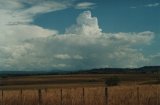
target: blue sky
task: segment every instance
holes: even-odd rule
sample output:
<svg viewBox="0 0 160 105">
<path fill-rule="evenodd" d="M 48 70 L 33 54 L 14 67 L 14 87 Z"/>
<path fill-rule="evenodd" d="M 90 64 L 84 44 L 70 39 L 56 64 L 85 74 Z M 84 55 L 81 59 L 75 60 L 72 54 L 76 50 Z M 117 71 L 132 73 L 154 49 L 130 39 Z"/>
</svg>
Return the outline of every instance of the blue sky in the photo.
<svg viewBox="0 0 160 105">
<path fill-rule="evenodd" d="M 4 0 L 0 0 L 0 64 L 0 70 L 75 70 L 108 67 L 137 67 L 153 65 L 160 65 L 160 51 L 159 47 L 160 37 L 160 4 L 159 0 Z"/>
<path fill-rule="evenodd" d="M 60 11 L 58 11 L 40 15 L 35 18 L 34 24 L 36 24 L 46 28 L 53 29 L 57 29 L 60 33 L 64 33 L 66 27 L 68 27 L 73 24 L 75 23 L 76 18 L 79 14 L 85 10 L 90 10 L 94 16 L 98 17 L 99 25 L 102 28 L 103 32 L 110 32 L 114 33 L 119 32 L 140 32 L 144 31 L 149 30 L 155 33 L 156 34 L 156 38 L 154 42 L 151 44 L 154 46 L 147 48 L 144 45 L 146 54 L 150 53 L 160 51 L 159 47 L 159 43 L 160 37 L 158 34 L 160 33 L 160 5 L 158 0 L 118 0 L 120 1 L 114 0 L 88 0 L 87 2 L 90 2 L 95 3 L 94 8 L 90 9 L 86 8 L 87 9 L 77 9 L 79 10 L 72 8 L 73 7 Z M 86 2 L 87 1 L 85 0 L 76 0 L 74 1 L 78 1 L 74 3 Z M 146 50 L 151 50 L 147 52 Z M 61 22 L 61 24 L 58 23 Z"/>
<path fill-rule="evenodd" d="M 98 17 L 99 23 L 104 32 L 140 32 L 146 30 L 150 30 L 159 33 L 160 25 L 159 21 L 160 15 L 160 9 L 159 5 L 157 6 L 149 7 L 146 5 L 159 3 L 159 1 L 157 0 L 118 0 L 120 1 L 114 0 L 90 0 L 90 2 L 95 3 L 95 4 L 94 8 L 90 9 L 80 9 L 78 10 L 71 7 L 62 11 L 58 11 L 40 15 L 41 16 L 37 16 L 34 22 L 38 25 L 48 28 L 58 29 L 60 32 L 64 32 L 65 28 L 69 26 L 74 23 L 76 18 L 82 11 L 87 10 L 91 10 L 93 15 L 97 17 Z M 87 2 L 84 0 L 78 0 L 80 1 L 75 3 L 83 2 Z M 57 23 L 60 21 L 64 22 L 61 24 Z"/>
</svg>

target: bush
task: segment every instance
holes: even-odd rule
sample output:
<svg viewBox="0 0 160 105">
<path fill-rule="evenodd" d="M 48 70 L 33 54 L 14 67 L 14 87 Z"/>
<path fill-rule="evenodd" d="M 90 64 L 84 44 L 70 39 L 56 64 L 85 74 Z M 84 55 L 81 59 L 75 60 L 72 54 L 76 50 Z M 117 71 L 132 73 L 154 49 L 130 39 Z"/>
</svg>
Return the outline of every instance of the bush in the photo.
<svg viewBox="0 0 160 105">
<path fill-rule="evenodd" d="M 105 84 L 109 86 L 115 86 L 119 84 L 120 83 L 120 79 L 117 77 L 113 77 L 109 78 L 105 80 Z"/>
</svg>

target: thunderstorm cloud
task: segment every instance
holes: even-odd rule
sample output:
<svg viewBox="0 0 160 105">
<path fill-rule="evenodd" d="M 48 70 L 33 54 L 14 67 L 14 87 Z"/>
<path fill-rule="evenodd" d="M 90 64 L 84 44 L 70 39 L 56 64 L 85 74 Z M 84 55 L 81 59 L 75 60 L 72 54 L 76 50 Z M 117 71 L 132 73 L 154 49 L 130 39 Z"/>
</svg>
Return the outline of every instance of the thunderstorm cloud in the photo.
<svg viewBox="0 0 160 105">
<path fill-rule="evenodd" d="M 154 38 L 154 33 L 148 30 L 143 32 L 135 33 L 137 32 L 124 33 L 126 32 L 112 33 L 105 33 L 99 26 L 97 17 L 93 17 L 90 11 L 85 11 L 80 14 L 77 18 L 76 23 L 66 28 L 65 34 L 59 34 L 57 30 L 46 29 L 40 26 L 32 24 L 35 16 L 41 14 L 48 12 L 52 12 L 68 8 L 72 5 L 70 2 L 66 2 L 50 1 L 42 3 L 38 3 L 35 1 L 26 2 L 28 3 L 27 8 L 25 0 L 8 0 L 6 3 L 4 0 L 0 0 L 0 49 L 0 69 L 3 70 L 75 70 L 96 68 L 109 67 L 138 67 L 146 65 L 155 62 L 159 61 L 160 54 L 150 56 L 146 56 L 137 48 L 134 46 L 141 46 L 139 45 L 147 46 L 151 43 Z M 79 8 L 83 8 L 94 4 L 79 4 Z"/>
</svg>

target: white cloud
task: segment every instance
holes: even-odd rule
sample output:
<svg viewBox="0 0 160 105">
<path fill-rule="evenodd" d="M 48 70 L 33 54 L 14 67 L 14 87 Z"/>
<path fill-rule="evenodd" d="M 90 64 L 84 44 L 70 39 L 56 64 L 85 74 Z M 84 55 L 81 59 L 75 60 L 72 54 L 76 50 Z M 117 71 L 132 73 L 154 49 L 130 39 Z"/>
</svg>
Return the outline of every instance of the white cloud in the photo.
<svg viewBox="0 0 160 105">
<path fill-rule="evenodd" d="M 149 8 L 156 7 L 160 6 L 160 3 L 150 3 L 152 4 L 148 4 L 139 6 L 132 6 L 129 8 L 135 9 L 141 7 L 145 7 Z"/>
<path fill-rule="evenodd" d="M 160 53 L 156 53 L 158 54 L 152 55 L 150 56 L 150 60 L 149 65 L 158 66 L 160 65 Z"/>
<path fill-rule="evenodd" d="M 77 23 L 66 29 L 66 34 L 60 35 L 54 31 L 41 28 L 33 25 L 29 28 L 25 28 L 31 30 L 34 26 L 34 30 L 40 30 L 36 32 L 33 31 L 23 30 L 26 26 L 20 25 L 19 29 L 17 28 L 19 25 L 15 27 L 17 32 L 12 35 L 18 34 L 19 40 L 21 39 L 18 44 L 5 46 L 0 46 L 0 67 L 4 70 L 74 70 L 87 69 L 105 67 L 137 67 L 142 66 L 149 62 L 149 58 L 144 56 L 145 55 L 133 46 L 138 45 L 145 45 L 151 43 L 154 37 L 154 33 L 149 31 L 142 32 L 138 33 L 105 33 L 99 28 L 98 21 L 96 17 L 92 17 L 90 11 L 86 11 L 79 15 L 77 19 Z M 19 36 L 24 33 L 28 33 L 23 37 Z M 31 37 L 37 35 L 40 37 Z M 55 33 L 53 36 L 49 34 Z M 32 36 L 27 36 L 29 33 Z M 9 34 L 10 36 L 13 34 Z"/>
<path fill-rule="evenodd" d="M 136 44 L 150 44 L 152 40 L 154 37 L 154 33 L 150 31 L 144 31 L 146 32 L 134 33 L 121 33 L 123 32 L 113 34 L 113 33 L 107 35 L 110 36 L 110 40 L 115 41 L 115 42 L 120 44 L 125 43 L 130 43 L 131 45 Z"/>
<path fill-rule="evenodd" d="M 67 54 L 58 54 L 54 56 L 56 57 L 54 58 L 61 59 L 71 59 L 71 57 Z"/>
<path fill-rule="evenodd" d="M 91 12 L 89 11 L 85 11 L 82 15 L 81 13 L 77 19 L 77 23 L 76 25 L 72 25 L 71 27 L 66 29 L 66 33 L 69 34 L 88 35 L 96 36 L 101 34 L 101 30 L 98 25 L 98 22 L 96 17 L 92 17 L 91 14 Z"/>
<path fill-rule="evenodd" d="M 134 9 L 138 8 L 136 6 L 131 6 L 130 8 Z"/>
<path fill-rule="evenodd" d="M 148 4 L 144 6 L 146 7 L 156 7 L 160 5 L 160 3 L 152 3 L 154 4 Z"/>
<path fill-rule="evenodd" d="M 151 63 L 158 64 L 159 58 L 159 54 L 154 56 L 146 57 L 139 50 L 134 47 L 136 45 L 146 45 L 151 43 L 154 37 L 154 33 L 150 31 L 146 31 L 137 33 L 126 33 L 122 32 L 116 33 L 103 33 L 98 24 L 98 19 L 92 16 L 90 11 L 86 11 L 79 15 L 77 19 L 77 23 L 66 29 L 65 33 L 61 35 L 58 34 L 58 31 L 54 30 L 46 29 L 42 27 L 32 24 L 34 17 L 40 14 L 51 12 L 64 9 L 69 7 L 73 4 L 65 1 L 59 2 L 56 0 L 0 0 L 0 69 L 5 70 L 66 70 L 85 69 L 105 67 L 136 67 Z M 96 3 L 87 2 L 83 2 L 76 5 L 75 8 L 80 9 L 89 9 L 94 7 Z"/>
<path fill-rule="evenodd" d="M 80 2 L 82 3 L 78 3 L 75 7 L 77 9 L 93 9 L 94 8 L 96 4 L 91 2 Z"/>
<path fill-rule="evenodd" d="M 48 37 L 48 36 L 56 34 L 57 32 L 58 31 L 54 30 L 45 29 L 39 26 L 35 25 L 32 24 L 33 21 L 35 16 L 36 16 L 39 14 L 45 13 L 53 11 L 61 10 L 66 8 L 69 7 L 69 3 L 67 2 L 57 2 L 53 0 L 52 1 L 48 0 L 49 1 L 41 0 L 42 1 L 34 0 L 29 0 L 31 1 L 25 0 L 0 0 L 0 40 L 0 46 L 2 45 L 13 44 L 18 43 L 16 42 L 21 41 L 27 39 L 39 37 Z"/>
<path fill-rule="evenodd" d="M 7 43 L 5 42 L 11 43 L 12 43 L 12 44 L 16 42 L 21 41 L 32 38 L 45 37 L 49 37 L 47 36 L 53 35 L 57 33 L 57 31 L 46 29 L 43 28 L 35 25 L 19 25 L 15 26 L 8 26 L 5 28 L 1 28 L 0 33 L 4 33 L 0 35 L 1 41 L 0 43 L 4 42 L 5 45 Z"/>
<path fill-rule="evenodd" d="M 73 59 L 82 60 L 83 58 L 83 57 L 79 55 L 74 55 L 62 54 L 58 54 L 54 56 L 55 58 L 63 60 L 68 59 L 70 59 L 75 60 Z"/>
<path fill-rule="evenodd" d="M 45 13 L 53 11 L 55 11 L 67 8 L 69 5 L 70 4 L 66 4 L 62 2 L 62 3 L 51 1 L 47 2 L 46 0 L 45 2 L 36 4 L 33 6 L 23 11 L 26 15 L 27 14 L 35 16 L 37 14 Z"/>
<path fill-rule="evenodd" d="M 21 3 L 17 1 L 19 0 L 0 0 L 0 9 L 4 9 L 9 10 L 13 9 L 13 10 L 21 8 L 23 8 L 24 5 Z"/>
<path fill-rule="evenodd" d="M 70 6 L 70 4 L 65 2 L 66 3 L 61 2 L 57 2 L 53 0 L 54 1 L 48 1 L 40 0 L 44 2 L 36 2 L 32 4 L 29 4 L 27 0 L 24 0 L 25 2 L 27 4 L 25 4 L 22 2 L 23 0 L 11 0 L 3 1 L 5 0 L 0 0 L 0 7 L 1 7 L 0 9 L 1 21 L 3 21 L 7 24 L 12 24 L 16 23 L 14 24 L 21 23 L 28 23 L 33 21 L 33 17 L 39 14 L 45 13 L 53 11 L 61 10 L 66 8 Z M 6 18 L 7 16 L 7 20 Z M 26 7 L 27 6 L 29 7 Z"/>
</svg>

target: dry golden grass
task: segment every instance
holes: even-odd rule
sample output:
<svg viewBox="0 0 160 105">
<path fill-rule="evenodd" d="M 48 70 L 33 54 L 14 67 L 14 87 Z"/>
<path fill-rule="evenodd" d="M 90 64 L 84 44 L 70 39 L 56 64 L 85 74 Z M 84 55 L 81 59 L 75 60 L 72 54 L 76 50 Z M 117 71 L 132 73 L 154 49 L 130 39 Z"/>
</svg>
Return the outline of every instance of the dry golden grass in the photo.
<svg viewBox="0 0 160 105">
<path fill-rule="evenodd" d="M 159 98 L 160 94 L 160 86 L 143 86 L 145 87 L 140 87 L 140 88 L 139 92 L 140 90 L 139 94 L 140 100 L 140 105 L 142 104 L 143 105 L 160 105 L 160 96 Z"/>
<path fill-rule="evenodd" d="M 42 90 L 42 105 L 61 105 L 61 92 L 60 94 L 61 90 L 62 89 L 46 89 Z"/>
<path fill-rule="evenodd" d="M 65 88 L 67 89 L 63 89 L 62 92 L 62 104 L 65 105 L 80 105 L 84 102 L 83 97 L 83 92 L 82 88 L 71 88 L 73 89 Z"/>
<path fill-rule="evenodd" d="M 95 87 L 93 88 L 85 88 L 84 90 L 85 98 L 84 96 L 85 101 L 85 105 L 105 105 L 105 98 L 106 100 L 105 95 L 105 88 L 103 87 Z"/>
<path fill-rule="evenodd" d="M 2 91 L 0 89 L 0 105 L 2 104 Z"/>
<path fill-rule="evenodd" d="M 146 85 L 142 86 L 122 86 L 108 87 L 108 94 L 105 94 L 105 88 L 100 86 L 98 87 L 87 87 L 83 88 L 79 87 L 63 88 L 44 89 L 38 90 L 39 89 L 31 90 L 7 90 L 3 90 L 3 95 L 1 89 L 0 92 L 0 105 L 106 105 L 106 100 L 108 104 L 109 105 L 160 105 L 160 85 Z"/>
<path fill-rule="evenodd" d="M 8 90 L 9 91 L 3 91 L 3 95 L 2 93 L 3 97 L 3 105 L 21 105 L 20 102 L 21 104 L 20 96 L 21 98 L 20 91 L 15 91 L 17 90 L 12 91 Z"/>
<path fill-rule="evenodd" d="M 138 105 L 137 102 L 137 92 L 135 87 L 127 87 L 124 86 L 120 87 L 112 87 L 108 89 L 108 101 L 109 105 Z"/>
<path fill-rule="evenodd" d="M 160 105 L 160 85 L 148 85 L 144 86 L 134 86 L 128 87 L 130 86 L 125 86 L 113 87 L 109 88 L 108 93 L 108 97 L 109 95 L 108 101 L 109 105 Z"/>
<path fill-rule="evenodd" d="M 38 98 L 38 91 L 36 90 L 23 90 L 22 93 L 22 101 L 21 105 L 38 105 L 38 101 L 39 103 Z"/>
</svg>

